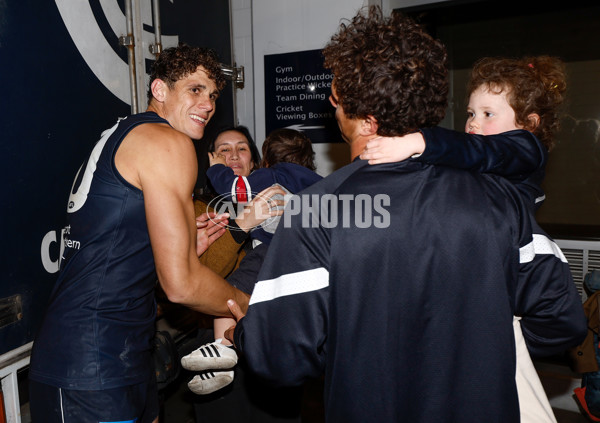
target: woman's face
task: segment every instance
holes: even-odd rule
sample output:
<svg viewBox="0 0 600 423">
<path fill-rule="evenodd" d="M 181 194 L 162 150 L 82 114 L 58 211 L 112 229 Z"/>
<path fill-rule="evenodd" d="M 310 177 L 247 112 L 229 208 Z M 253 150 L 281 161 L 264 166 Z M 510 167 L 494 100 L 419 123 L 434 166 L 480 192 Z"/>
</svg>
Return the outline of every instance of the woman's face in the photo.
<svg viewBox="0 0 600 423">
<path fill-rule="evenodd" d="M 245 136 L 239 132 L 232 130 L 230 131 L 225 131 L 218 136 L 214 143 L 215 153 L 224 157 L 226 162 L 226 166 L 230 167 L 233 171 L 235 175 L 242 176 L 248 176 L 254 167 L 249 142 Z"/>
</svg>

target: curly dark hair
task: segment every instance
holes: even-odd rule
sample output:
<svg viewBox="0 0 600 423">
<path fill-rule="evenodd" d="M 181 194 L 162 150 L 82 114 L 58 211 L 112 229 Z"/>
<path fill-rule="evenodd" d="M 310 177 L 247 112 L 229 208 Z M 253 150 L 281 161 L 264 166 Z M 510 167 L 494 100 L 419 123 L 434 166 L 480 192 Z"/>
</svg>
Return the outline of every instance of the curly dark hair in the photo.
<svg viewBox="0 0 600 423">
<path fill-rule="evenodd" d="M 409 17 L 396 13 L 389 18 L 383 17 L 379 7 L 371 6 L 366 14 L 362 11 L 347 24 L 342 23 L 339 30 L 323 50 L 325 68 L 330 68 L 334 75 L 333 85 L 346 116 L 350 118 L 365 118 L 371 114 L 378 122 L 378 134 L 384 136 L 401 136 L 424 127 L 436 125 L 443 119 L 447 105 L 448 86 L 447 53 L 442 43 L 434 39 L 420 26 Z"/>
<path fill-rule="evenodd" d="M 263 160 L 262 167 L 271 166 L 283 162 L 298 164 L 314 171 L 316 168 L 314 162 L 314 158 L 315 154 L 312 148 L 312 142 L 305 134 L 299 131 L 287 128 L 282 128 L 272 131 L 266 138 L 262 146 Z"/>
<path fill-rule="evenodd" d="M 159 79 L 165 82 L 168 87 L 172 89 L 177 81 L 197 71 L 198 67 L 201 66 L 205 69 L 210 79 L 214 80 L 218 90 L 221 91 L 224 87 L 226 83 L 216 51 L 207 48 L 193 47 L 181 42 L 177 47 L 173 47 L 163 50 L 153 64 L 149 81 L 148 96 L 148 104 L 153 97 L 151 90 L 152 83 L 155 79 Z"/>
<path fill-rule="evenodd" d="M 467 87 L 467 97 L 484 84 L 491 92 L 498 94 L 506 91 L 507 99 L 515 114 L 515 120 L 518 125 L 535 134 L 550 151 L 553 146 L 553 138 L 559 127 L 560 106 L 563 102 L 566 89 L 566 73 L 564 64 L 559 58 L 549 56 L 525 57 L 520 59 L 487 57 L 475 62 Z M 533 113 L 537 114 L 540 119 L 538 124 L 528 118 Z"/>
</svg>

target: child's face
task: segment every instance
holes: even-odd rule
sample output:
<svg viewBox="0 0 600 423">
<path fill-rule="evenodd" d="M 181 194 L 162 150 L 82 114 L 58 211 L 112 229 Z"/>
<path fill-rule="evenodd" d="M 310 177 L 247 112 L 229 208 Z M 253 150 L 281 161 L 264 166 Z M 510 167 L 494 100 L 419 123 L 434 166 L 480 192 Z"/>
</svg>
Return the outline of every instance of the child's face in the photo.
<svg viewBox="0 0 600 423">
<path fill-rule="evenodd" d="M 226 166 L 230 167 L 233 171 L 235 175 L 242 176 L 248 176 L 251 172 L 254 166 L 251 152 L 248 140 L 246 138 L 242 133 L 235 131 L 227 131 L 220 134 L 215 141 L 214 148 L 216 154 L 224 157 L 226 162 Z"/>
<path fill-rule="evenodd" d="M 506 89 L 498 94 L 490 91 L 487 86 L 482 85 L 475 90 L 470 96 L 467 111 L 468 116 L 465 126 L 465 131 L 469 133 L 484 135 L 491 135 L 522 128 L 516 124 L 514 111 L 508 102 Z"/>
</svg>

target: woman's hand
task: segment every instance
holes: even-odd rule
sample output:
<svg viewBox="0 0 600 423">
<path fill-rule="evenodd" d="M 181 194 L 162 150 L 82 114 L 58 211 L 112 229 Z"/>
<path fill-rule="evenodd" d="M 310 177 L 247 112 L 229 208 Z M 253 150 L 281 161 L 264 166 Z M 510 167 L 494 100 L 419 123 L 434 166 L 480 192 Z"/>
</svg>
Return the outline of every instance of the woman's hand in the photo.
<svg viewBox="0 0 600 423">
<path fill-rule="evenodd" d="M 275 200 L 270 198 L 277 194 L 284 196 L 287 193 L 277 185 L 274 185 L 258 193 L 253 200 L 244 208 L 243 212 L 238 215 L 235 220 L 239 228 L 246 232 L 259 225 L 271 217 L 283 215 L 283 208 L 284 204 L 283 200 Z"/>
<path fill-rule="evenodd" d="M 196 217 L 197 237 L 197 255 L 200 256 L 207 250 L 210 245 L 224 234 L 226 230 L 226 226 L 228 223 L 229 214 L 225 213 L 220 215 L 212 212 L 206 212 Z"/>
</svg>

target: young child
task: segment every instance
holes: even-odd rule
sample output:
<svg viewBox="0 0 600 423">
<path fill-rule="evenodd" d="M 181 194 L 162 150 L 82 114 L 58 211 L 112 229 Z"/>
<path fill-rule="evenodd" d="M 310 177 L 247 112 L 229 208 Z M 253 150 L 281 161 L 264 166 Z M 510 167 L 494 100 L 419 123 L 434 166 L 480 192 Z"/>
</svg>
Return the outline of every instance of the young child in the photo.
<svg viewBox="0 0 600 423">
<path fill-rule="evenodd" d="M 452 139 L 448 131 L 441 128 L 429 128 L 403 138 L 379 138 L 370 142 L 361 158 L 369 160 L 370 164 L 399 161 L 423 153 L 414 159 L 419 161 L 465 168 L 476 168 L 484 172 L 495 173 L 494 169 L 502 164 L 506 157 L 514 157 L 519 154 L 519 150 L 514 151 L 510 143 L 519 141 L 520 129 L 532 132 L 549 151 L 553 145 L 553 137 L 559 126 L 559 107 L 563 101 L 566 88 L 566 77 L 564 65 L 559 59 L 546 56 L 519 59 L 499 58 L 483 58 L 475 64 L 467 88 L 469 100 L 465 133 L 488 136 L 502 133 L 503 137 L 453 137 L 464 142 L 452 142 L 452 149 L 460 151 L 451 158 L 440 155 L 439 150 L 445 150 L 438 145 L 436 134 L 440 131 L 444 131 L 444 140 Z M 556 422 L 555 418 L 526 346 L 520 323 L 520 317 L 515 316 L 513 321 L 516 345 L 517 369 L 515 376 L 521 409 L 521 422 Z M 523 196 L 529 200 L 533 211 L 537 210 L 545 197 L 540 186 L 545 171 L 542 167 L 527 179 L 514 181 Z M 486 149 L 485 142 L 499 142 L 500 153 L 485 155 L 496 150 Z M 462 163 L 456 163 L 455 157 L 470 158 Z"/>
<path fill-rule="evenodd" d="M 206 174 L 217 194 L 229 198 L 235 203 L 245 203 L 250 201 L 255 194 L 275 184 L 279 185 L 288 193 L 296 193 L 322 179 L 314 170 L 314 153 L 310 139 L 301 132 L 285 128 L 272 131 L 263 143 L 262 150 L 263 154 L 262 167 L 247 176 L 235 175 L 233 169 L 225 165 L 226 146 L 215 146 L 215 153 L 209 153 L 210 166 Z M 236 323 L 231 318 L 215 318 L 214 325 L 215 341 L 202 346 L 181 359 L 183 367 L 189 370 L 204 371 L 192 379 L 188 384 L 191 391 L 197 394 L 209 394 L 233 382 L 233 368 L 237 362 L 237 355 L 224 337 L 224 331 Z M 230 284 L 251 295 L 257 277 L 280 216 L 268 219 L 250 232 L 253 249 L 246 254 L 239 267 L 226 279 Z"/>
<path fill-rule="evenodd" d="M 553 138 L 559 127 L 559 112 L 566 90 L 566 76 L 563 62 L 557 58 L 545 56 L 518 59 L 500 58 L 483 58 L 474 65 L 467 87 L 468 105 L 465 133 L 488 136 L 485 138 L 471 137 L 440 128 L 426 128 L 418 132 L 401 137 L 379 138 L 370 141 L 361 157 L 371 164 L 399 161 L 414 156 L 418 161 L 464 168 L 476 169 L 483 173 L 497 173 L 503 176 L 501 165 L 507 155 L 513 160 L 518 160 L 519 147 L 522 143 L 521 134 L 509 131 L 524 130 L 532 132 L 544 146 L 547 153 L 553 146 Z M 545 197 L 540 187 L 545 171 L 541 168 L 526 180 L 518 179 L 520 191 L 529 197 L 536 211 Z M 441 145 L 439 132 L 450 139 L 444 139 L 445 145 Z M 487 148 L 490 141 L 494 143 L 494 149 Z M 459 152 L 449 157 L 448 153 L 452 150 Z M 503 134 L 499 137 L 488 137 L 496 134 Z"/>
</svg>

